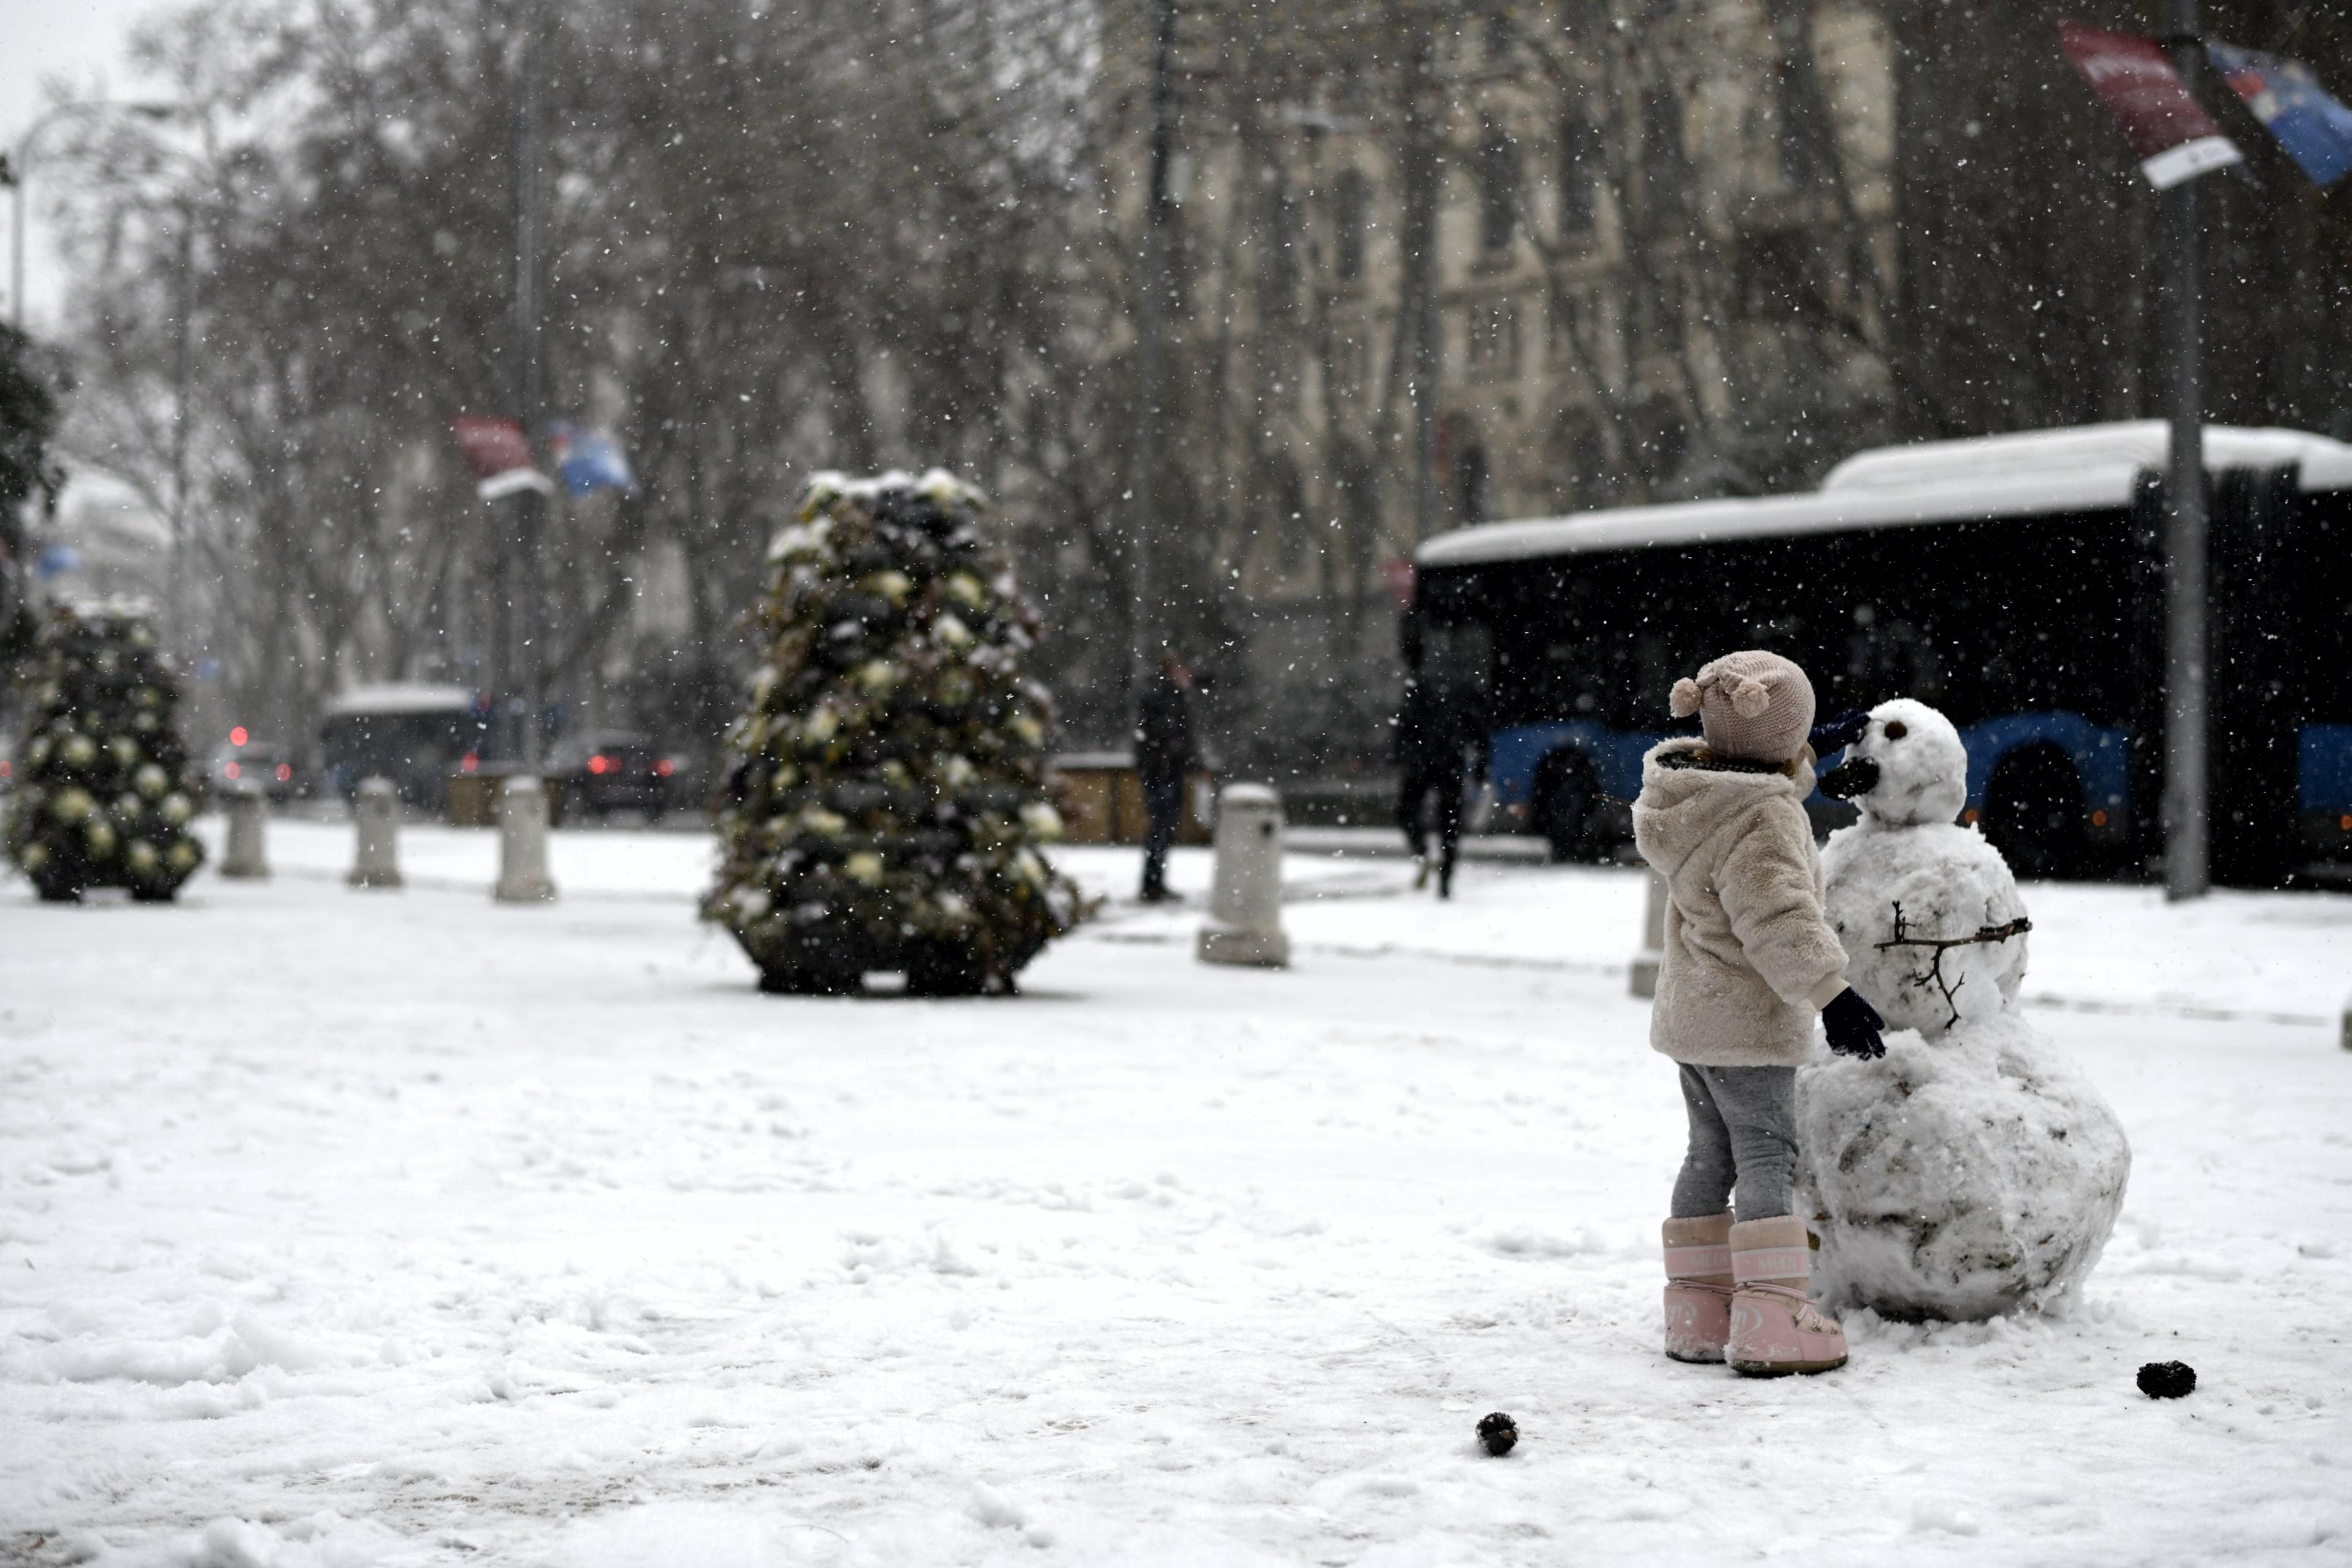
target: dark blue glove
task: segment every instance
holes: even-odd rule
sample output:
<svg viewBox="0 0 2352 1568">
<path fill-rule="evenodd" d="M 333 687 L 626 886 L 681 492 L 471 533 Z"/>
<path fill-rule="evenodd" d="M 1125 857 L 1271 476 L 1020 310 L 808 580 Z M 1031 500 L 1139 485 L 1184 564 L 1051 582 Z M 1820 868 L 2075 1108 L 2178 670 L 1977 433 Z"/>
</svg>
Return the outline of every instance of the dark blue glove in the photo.
<svg viewBox="0 0 2352 1568">
<path fill-rule="evenodd" d="M 1809 741 L 1817 757 L 1826 756 L 1849 745 L 1860 737 L 1867 727 L 1869 716 L 1865 710 L 1847 708 L 1811 729 Z"/>
<path fill-rule="evenodd" d="M 1866 1000 L 1850 987 L 1837 995 L 1824 1009 L 1822 1014 L 1832 1052 L 1864 1060 L 1877 1059 L 1885 1053 L 1880 1033 L 1885 1020 Z"/>
</svg>

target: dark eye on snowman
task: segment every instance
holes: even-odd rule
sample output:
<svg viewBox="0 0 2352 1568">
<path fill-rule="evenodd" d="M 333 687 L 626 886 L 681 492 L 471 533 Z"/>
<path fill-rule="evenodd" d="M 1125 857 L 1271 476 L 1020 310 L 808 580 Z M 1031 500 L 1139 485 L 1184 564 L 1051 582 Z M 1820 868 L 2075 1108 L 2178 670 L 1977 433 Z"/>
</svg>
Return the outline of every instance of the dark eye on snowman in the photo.
<svg viewBox="0 0 2352 1568">
<path fill-rule="evenodd" d="M 1890 740 L 1901 739 L 1907 735 L 1907 727 L 1900 720 L 1887 722 L 1884 730 L 1885 737 Z"/>
</svg>

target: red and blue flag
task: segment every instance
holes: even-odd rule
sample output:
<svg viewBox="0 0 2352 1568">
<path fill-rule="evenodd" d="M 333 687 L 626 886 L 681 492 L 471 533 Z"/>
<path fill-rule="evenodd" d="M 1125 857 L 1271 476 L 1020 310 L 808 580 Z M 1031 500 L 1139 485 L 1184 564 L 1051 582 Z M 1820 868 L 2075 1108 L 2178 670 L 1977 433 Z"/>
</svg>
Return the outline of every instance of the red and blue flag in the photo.
<svg viewBox="0 0 2352 1568">
<path fill-rule="evenodd" d="M 2326 187 L 2352 171 L 2352 110 L 2323 89 L 2307 68 L 2294 60 L 2216 42 L 2206 44 L 2209 55 L 2240 99 L 2316 185 Z"/>
<path fill-rule="evenodd" d="M 634 493 L 637 485 L 625 454 L 608 435 L 560 420 L 546 426 L 545 438 L 567 492 L 578 497 L 604 487 Z"/>
</svg>

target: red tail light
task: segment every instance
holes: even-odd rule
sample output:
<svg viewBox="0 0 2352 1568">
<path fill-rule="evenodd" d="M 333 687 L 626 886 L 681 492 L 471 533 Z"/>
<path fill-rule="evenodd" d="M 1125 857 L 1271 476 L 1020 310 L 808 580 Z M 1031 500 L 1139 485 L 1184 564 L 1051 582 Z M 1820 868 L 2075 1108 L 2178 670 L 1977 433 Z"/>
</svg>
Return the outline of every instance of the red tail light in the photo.
<svg viewBox="0 0 2352 1568">
<path fill-rule="evenodd" d="M 229 738 L 232 745 L 242 747 L 247 743 L 249 734 L 244 726 L 233 727 L 229 734 Z"/>
<path fill-rule="evenodd" d="M 279 763 L 275 769 L 275 775 L 278 780 L 282 782 L 290 780 L 291 773 L 290 764 Z"/>
<path fill-rule="evenodd" d="M 241 774 L 241 765 L 234 760 L 226 765 L 224 771 L 226 778 L 232 780 L 238 779 Z"/>
<path fill-rule="evenodd" d="M 656 761 L 654 770 L 657 776 L 666 779 L 671 777 L 675 770 L 675 764 L 670 758 L 665 758 Z"/>
<path fill-rule="evenodd" d="M 462 757 L 460 765 L 462 772 L 470 775 L 477 772 L 479 765 L 478 754 L 468 752 Z"/>
<path fill-rule="evenodd" d="M 608 758 L 602 755 L 594 755 L 589 759 L 588 766 L 589 772 L 595 775 L 602 775 L 609 769 L 611 765 Z"/>
</svg>

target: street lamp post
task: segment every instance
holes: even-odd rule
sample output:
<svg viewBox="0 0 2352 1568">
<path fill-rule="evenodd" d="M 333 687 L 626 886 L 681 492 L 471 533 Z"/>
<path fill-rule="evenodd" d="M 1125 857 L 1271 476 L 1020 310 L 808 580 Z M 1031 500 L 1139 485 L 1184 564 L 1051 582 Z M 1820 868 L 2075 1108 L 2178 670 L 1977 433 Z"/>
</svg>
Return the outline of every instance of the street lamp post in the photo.
<svg viewBox="0 0 2352 1568">
<path fill-rule="evenodd" d="M 178 104 L 95 99 L 70 101 L 56 105 L 37 118 L 19 137 L 10 159 L 12 268 L 10 301 L 13 325 L 21 332 L 25 329 L 27 209 L 26 188 L 30 163 L 37 138 L 50 124 L 68 116 L 116 111 L 154 120 L 169 120 L 184 111 Z"/>
<path fill-rule="evenodd" d="M 167 645 L 184 649 L 187 640 L 184 580 L 188 506 L 188 435 L 192 361 L 192 325 L 194 298 L 194 203 L 184 196 L 178 206 L 174 394 L 170 457 L 172 488 L 169 518 L 169 556 L 165 591 Z M 27 179 L 37 139 L 50 125 L 68 117 L 117 112 L 152 121 L 169 120 L 185 112 L 185 105 L 149 101 L 79 100 L 57 104 L 35 120 L 17 140 L 9 165 L 11 193 L 11 311 L 14 327 L 22 333 L 26 314 Z M 150 148 L 195 162 L 176 150 L 149 141 Z"/>
<path fill-rule="evenodd" d="M 1150 109 L 1143 267 L 1143 295 L 1139 321 L 1139 422 L 1136 455 L 1135 506 L 1130 570 L 1134 611 L 1130 684 L 1137 694 L 1150 676 L 1162 643 L 1152 557 L 1160 528 L 1158 480 L 1161 409 L 1161 342 L 1168 281 L 1168 244 L 1172 205 L 1170 173 L 1176 119 L 1173 75 L 1178 0 L 1159 0 Z"/>
<path fill-rule="evenodd" d="M 1412 206 L 1405 232 L 1417 242 L 1417 255 L 1412 258 L 1417 286 L 1413 301 L 1414 540 L 1428 538 L 1436 529 L 1437 387 L 1443 348 L 1439 298 L 1443 264 L 1444 176 L 1440 123 L 1444 110 L 1435 101 L 1437 64 L 1433 42 L 1426 37 L 1417 39 L 1407 89 L 1412 175 L 1407 182 L 1406 198 Z"/>
<path fill-rule="evenodd" d="M 534 3 L 525 8 L 516 127 L 514 185 L 516 239 L 513 305 L 515 412 L 528 440 L 540 417 L 541 386 L 538 230 L 541 148 L 541 62 L 544 7 Z M 516 749 L 526 773 L 538 774 L 541 757 L 542 659 L 541 647 L 543 583 L 541 538 L 542 497 L 537 489 L 526 486 L 516 493 L 517 517 L 513 546 L 518 570 L 512 575 L 509 640 L 515 662 L 512 675 L 523 709 Z"/>
<path fill-rule="evenodd" d="M 171 553 L 167 588 L 167 645 L 188 653 L 185 599 L 188 474 L 188 435 L 192 355 L 192 329 L 194 301 L 194 204 L 184 200 L 181 204 L 177 262 L 178 287 L 174 380 L 175 387 L 171 456 L 172 476 Z"/>
<path fill-rule="evenodd" d="M 534 904 L 553 900 L 557 890 L 548 873 L 549 800 L 540 778 L 541 753 L 543 576 L 541 532 L 542 497 L 535 485 L 518 490 L 515 530 L 507 552 L 511 670 L 501 669 L 500 679 L 512 681 L 507 706 L 522 708 L 509 758 L 519 757 L 520 770 L 503 780 L 499 801 L 500 873 L 492 894 L 499 902 Z M 541 402 L 539 251 L 541 138 L 541 56 L 548 13 L 544 0 L 525 0 L 518 58 L 512 194 L 515 207 L 512 392 L 517 420 L 527 436 L 539 419 Z"/>
<path fill-rule="evenodd" d="M 2175 901 L 2200 897 L 2210 889 L 2208 765 L 2208 513 L 2201 424 L 2201 348 L 2198 181 L 2185 178 L 2165 194 L 2173 231 L 2172 261 L 2168 462 L 2166 482 L 2167 691 L 2166 779 L 2162 803 L 2166 896 Z M 2201 55 L 2197 0 L 2170 0 L 2170 58 L 2187 90 L 2194 94 Z"/>
</svg>

